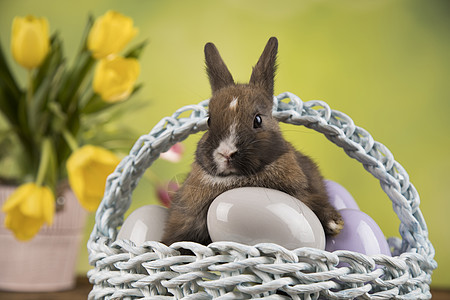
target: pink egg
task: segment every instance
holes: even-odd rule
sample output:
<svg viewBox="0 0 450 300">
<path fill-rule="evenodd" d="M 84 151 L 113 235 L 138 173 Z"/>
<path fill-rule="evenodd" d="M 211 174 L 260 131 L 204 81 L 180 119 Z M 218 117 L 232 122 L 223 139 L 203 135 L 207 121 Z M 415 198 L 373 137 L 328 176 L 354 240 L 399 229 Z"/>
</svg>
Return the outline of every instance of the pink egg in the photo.
<svg viewBox="0 0 450 300">
<path fill-rule="evenodd" d="M 344 221 L 344 227 L 338 235 L 333 237 L 328 236 L 326 242 L 326 246 L 325 250 L 332 252 L 338 250 L 348 250 L 368 255 L 383 254 L 391 256 L 390 250 L 383 232 L 372 218 L 363 212 L 355 209 L 343 209 L 338 212 L 340 212 Z"/>
<path fill-rule="evenodd" d="M 330 203 L 338 210 L 345 209 L 354 209 L 359 210 L 358 206 L 351 194 L 341 185 L 333 181 L 329 180 L 324 180 L 326 188 Z"/>
</svg>

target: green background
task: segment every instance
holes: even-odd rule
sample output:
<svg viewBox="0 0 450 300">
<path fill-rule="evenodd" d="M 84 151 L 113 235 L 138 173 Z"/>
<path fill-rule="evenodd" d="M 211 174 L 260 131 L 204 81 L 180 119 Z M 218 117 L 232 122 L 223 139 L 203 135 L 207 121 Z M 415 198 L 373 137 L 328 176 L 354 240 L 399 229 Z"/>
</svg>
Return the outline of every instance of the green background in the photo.
<svg viewBox="0 0 450 300">
<path fill-rule="evenodd" d="M 10 1 L 0 0 L 0 38 L 3 45 L 9 45 L 12 17 L 29 14 L 48 17 L 52 33 L 57 29 L 63 38 L 68 57 L 74 57 L 88 14 L 101 15 L 109 9 L 115 9 L 133 18 L 140 32 L 131 44 L 147 39 L 150 43 L 140 59 L 142 70 L 139 80 L 145 87 L 131 100 L 147 104 L 144 108 L 125 116 L 121 121 L 135 130 L 136 137 L 149 131 L 162 117 L 170 115 L 181 106 L 197 103 L 210 97 L 210 89 L 204 70 L 203 45 L 210 41 L 216 44 L 236 80 L 242 82 L 248 81 L 253 66 L 270 36 L 277 36 L 279 40 L 279 69 L 276 82 L 275 94 L 290 90 L 305 101 L 316 99 L 325 100 L 332 108 L 346 113 L 360 126 L 369 131 L 376 140 L 386 145 L 405 168 L 422 198 L 421 207 L 429 228 L 429 236 L 436 250 L 436 259 L 439 265 L 433 276 L 433 287 L 450 287 L 450 246 L 448 217 L 450 206 L 448 194 L 450 161 L 449 155 L 450 95 L 449 89 L 450 69 L 450 1 L 384 0 L 246 1 L 231 0 L 221 1 L 94 1 L 90 0 L 66 1 Z M 387 236 L 399 236 L 398 229 L 399 223 L 388 198 L 382 191 L 377 180 L 365 171 L 363 167 L 322 136 L 308 129 L 288 125 L 283 127 L 286 137 L 301 150 L 315 159 L 326 177 L 342 184 L 353 194 L 361 209 L 373 217 Z M 199 135 L 194 135 L 186 141 L 186 154 L 180 164 L 157 161 L 151 168 L 153 173 L 163 180 L 187 173 Z M 133 195 L 133 208 L 156 201 L 151 181 L 144 178 Z M 92 214 L 89 219 L 78 265 L 78 273 L 85 273 L 89 268 L 85 243 L 94 223 Z M 12 61 L 11 54 L 7 53 L 18 77 L 25 78 L 25 73 Z"/>
</svg>

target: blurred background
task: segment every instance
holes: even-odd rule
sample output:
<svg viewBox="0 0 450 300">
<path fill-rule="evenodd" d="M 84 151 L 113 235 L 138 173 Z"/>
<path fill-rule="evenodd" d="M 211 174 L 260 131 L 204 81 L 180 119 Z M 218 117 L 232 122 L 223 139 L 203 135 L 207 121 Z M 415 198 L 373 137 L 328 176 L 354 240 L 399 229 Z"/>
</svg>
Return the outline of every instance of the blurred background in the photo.
<svg viewBox="0 0 450 300">
<path fill-rule="evenodd" d="M 24 71 L 14 62 L 9 51 L 11 21 L 14 17 L 31 14 L 48 18 L 51 32 L 59 31 L 68 57 L 74 57 L 89 13 L 97 17 L 112 9 L 131 17 L 139 29 L 139 35 L 133 40 L 132 45 L 148 39 L 149 43 L 140 60 L 142 70 L 139 81 L 145 85 L 134 98 L 145 107 L 122 118 L 123 126 L 130 126 L 135 132 L 135 139 L 151 130 L 159 120 L 185 105 L 197 103 L 210 97 L 210 89 L 204 66 L 203 47 L 206 42 L 215 42 L 236 81 L 247 82 L 251 71 L 269 37 L 276 36 L 279 40 L 279 66 L 275 89 L 276 94 L 290 90 L 304 101 L 319 99 L 326 101 L 332 108 L 348 114 L 357 125 L 369 131 L 375 139 L 387 146 L 409 174 L 421 197 L 421 209 L 429 229 L 429 237 L 435 248 L 438 268 L 433 275 L 432 287 L 450 287 L 450 245 L 448 215 L 450 211 L 449 184 L 450 111 L 450 1 L 389 0 L 340 0 L 268 1 L 264 0 L 180 1 L 168 0 L 50 1 L 0 0 L 0 38 L 12 67 L 17 77 L 26 78 Z M 305 128 L 286 125 L 283 130 L 287 138 L 300 150 L 309 155 L 318 163 L 326 178 L 339 182 L 349 190 L 363 211 L 369 214 L 380 226 L 387 237 L 399 235 L 399 222 L 388 197 L 383 193 L 378 182 L 357 162 L 347 157 L 344 152 L 319 134 Z M 159 160 L 150 168 L 161 180 L 181 177 L 189 171 L 199 134 L 184 141 L 186 151 L 181 163 L 173 164 Z M 157 202 L 152 182 L 144 177 L 133 194 L 133 203 L 128 214 L 136 207 Z M 78 265 L 78 274 L 85 274 L 89 268 L 86 243 L 94 222 L 94 216 L 90 215 L 87 225 Z"/>
</svg>

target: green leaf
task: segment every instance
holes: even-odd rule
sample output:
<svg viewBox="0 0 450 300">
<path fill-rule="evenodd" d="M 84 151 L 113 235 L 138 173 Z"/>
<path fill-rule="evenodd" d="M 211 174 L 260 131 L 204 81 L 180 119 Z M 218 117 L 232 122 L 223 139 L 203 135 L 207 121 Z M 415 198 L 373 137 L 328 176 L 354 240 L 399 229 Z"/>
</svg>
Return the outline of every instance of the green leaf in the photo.
<svg viewBox="0 0 450 300">
<path fill-rule="evenodd" d="M 88 18 L 81 40 L 79 53 L 81 53 L 85 51 L 88 51 L 87 46 L 87 40 L 91 29 L 95 20 L 92 14 L 91 13 L 88 17 Z"/>
<path fill-rule="evenodd" d="M 134 87 L 132 92 L 129 97 L 131 97 L 139 91 L 143 86 L 143 85 L 144 84 L 140 83 L 138 84 Z"/>
<path fill-rule="evenodd" d="M 51 105 L 56 102 L 57 93 L 60 88 L 61 84 L 62 73 L 64 72 L 64 64 L 60 64 L 56 69 L 45 78 L 38 87 L 29 106 L 28 117 L 29 115 L 29 122 L 30 126 L 34 129 L 36 133 L 42 135 L 46 133 L 49 122 L 48 118 L 51 111 Z"/>
<path fill-rule="evenodd" d="M 101 122 L 103 123 L 92 124 L 88 129 L 84 131 L 83 138 L 84 142 L 89 144 L 96 145 L 100 145 L 105 148 L 115 152 L 121 152 L 125 153 L 129 151 L 130 148 L 138 137 L 138 135 L 135 130 L 133 130 L 125 126 L 121 123 L 117 123 L 113 124 L 110 122 Z"/>
<path fill-rule="evenodd" d="M 128 51 L 125 55 L 126 58 L 133 58 L 138 59 L 142 53 L 144 49 L 148 43 L 148 40 L 145 40 Z"/>
<path fill-rule="evenodd" d="M 52 86 L 52 74 L 50 74 L 44 78 L 40 85 L 33 96 L 32 101 L 27 105 L 28 111 L 27 109 L 28 124 L 33 132 L 39 125 L 41 121 L 40 117 L 42 116 L 45 105 L 48 98 L 49 92 Z"/>
<path fill-rule="evenodd" d="M 87 103 L 82 109 L 82 114 L 93 114 L 108 108 L 115 104 L 116 103 L 110 103 L 103 101 L 99 95 L 95 93 L 92 93 L 91 96 L 87 102 Z"/>
<path fill-rule="evenodd" d="M 51 37 L 51 49 L 46 58 L 42 64 L 38 69 L 33 81 L 33 89 L 39 88 L 44 80 L 50 76 L 53 76 L 58 69 L 66 62 L 63 56 L 62 43 L 57 32 Z"/>
<path fill-rule="evenodd" d="M 75 63 L 63 79 L 63 83 L 62 90 L 60 94 L 60 100 L 63 105 L 63 107 L 68 108 L 77 104 L 73 102 L 80 100 L 76 97 L 78 94 L 79 90 L 83 83 L 86 79 L 87 75 L 91 70 L 96 60 L 92 57 L 91 53 L 87 48 L 87 41 L 89 34 L 91 28 L 94 22 L 94 17 L 91 15 L 89 15 L 83 34 L 80 46 L 80 50 L 75 58 Z"/>
<path fill-rule="evenodd" d="M 0 130 L 0 160 L 4 158 L 5 156 L 9 154 L 9 150 L 11 146 L 11 139 L 13 134 L 13 130 L 9 128 L 8 129 L 2 130 Z"/>
<path fill-rule="evenodd" d="M 3 48 L 0 40 L 0 81 L 3 82 L 2 89 L 7 88 L 9 93 L 16 99 L 20 97 L 21 93 L 22 93 L 13 76 L 11 72 L 8 64 L 4 55 Z"/>
<path fill-rule="evenodd" d="M 63 111 L 61 108 L 60 104 L 57 102 L 50 102 L 48 106 L 49 111 L 51 115 L 51 122 L 52 132 L 57 133 L 61 133 L 64 127 L 67 122 L 67 115 Z"/>
<path fill-rule="evenodd" d="M 18 124 L 18 128 L 20 128 L 21 133 L 25 136 L 29 137 L 33 136 L 29 130 L 29 126 L 27 114 L 26 96 L 24 95 L 19 99 L 18 100 L 18 109 L 17 116 Z"/>
<path fill-rule="evenodd" d="M 128 103 L 129 101 L 127 100 L 115 102 L 107 102 L 101 99 L 101 98 L 98 94 L 94 93 L 92 93 L 92 94 L 86 105 L 83 107 L 81 113 L 87 115 L 100 113 L 102 112 L 113 107 L 120 105 L 124 103 Z M 128 99 L 131 97 L 138 91 L 142 88 L 143 84 L 138 84 L 138 85 L 134 87 L 132 92 L 128 98 Z"/>
<path fill-rule="evenodd" d="M 54 144 L 50 144 L 52 145 L 49 148 L 49 164 L 47 174 L 45 181 L 46 181 L 48 185 L 54 188 L 57 186 L 58 182 L 59 175 L 58 172 L 58 162 Z"/>
<path fill-rule="evenodd" d="M 3 52 L 2 46 L 0 40 L 0 110 L 11 125 L 17 125 L 18 104 L 19 100 L 23 95 L 23 93 L 17 84 L 11 72 Z"/>
<path fill-rule="evenodd" d="M 86 51 L 81 53 L 77 56 L 75 65 L 72 68 L 67 74 L 67 76 L 64 81 L 60 95 L 61 102 L 64 108 L 68 108 L 76 99 L 77 93 L 84 80 L 86 79 L 86 76 L 92 68 L 95 62 L 95 60 L 88 51 Z"/>
<path fill-rule="evenodd" d="M 0 81 L 0 111 L 4 117 L 12 126 L 17 125 L 16 114 L 17 116 L 16 108 L 9 102 L 13 101 L 17 101 L 11 96 L 12 95 L 7 93 L 6 88 L 4 88 L 3 81 Z"/>
<path fill-rule="evenodd" d="M 66 70 L 65 69 L 65 64 L 61 64 L 55 71 L 53 75 L 52 76 L 51 88 L 50 88 L 47 102 L 49 103 L 57 101 L 57 98 L 62 86 L 63 82 L 64 74 Z"/>
<path fill-rule="evenodd" d="M 11 184 L 16 184 L 20 183 L 20 179 L 24 179 L 24 171 L 21 167 L 20 161 L 21 155 L 21 149 L 17 147 L 17 143 L 14 139 L 14 136 L 10 136 L 0 142 L 0 184 L 5 182 Z"/>
</svg>

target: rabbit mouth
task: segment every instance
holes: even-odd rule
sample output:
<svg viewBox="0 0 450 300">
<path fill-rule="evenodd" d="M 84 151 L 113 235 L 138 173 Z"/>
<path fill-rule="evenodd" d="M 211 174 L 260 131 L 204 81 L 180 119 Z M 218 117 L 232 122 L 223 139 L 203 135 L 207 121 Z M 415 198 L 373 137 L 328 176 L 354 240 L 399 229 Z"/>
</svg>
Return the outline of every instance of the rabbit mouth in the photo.
<svg viewBox="0 0 450 300">
<path fill-rule="evenodd" d="M 234 161 L 234 157 L 236 152 L 231 153 L 227 152 L 226 153 L 218 152 L 214 154 L 214 159 L 216 163 L 217 169 L 217 175 L 222 176 L 236 175 L 238 174 L 238 170 L 234 167 L 233 163 Z"/>
<path fill-rule="evenodd" d="M 236 174 L 238 173 L 238 171 L 234 164 L 238 153 L 238 150 L 236 146 L 236 140 L 235 127 L 231 127 L 231 131 L 229 136 L 220 142 L 220 143 L 213 153 L 213 159 L 216 166 L 216 171 L 217 175 L 222 176 L 226 176 Z"/>
</svg>

